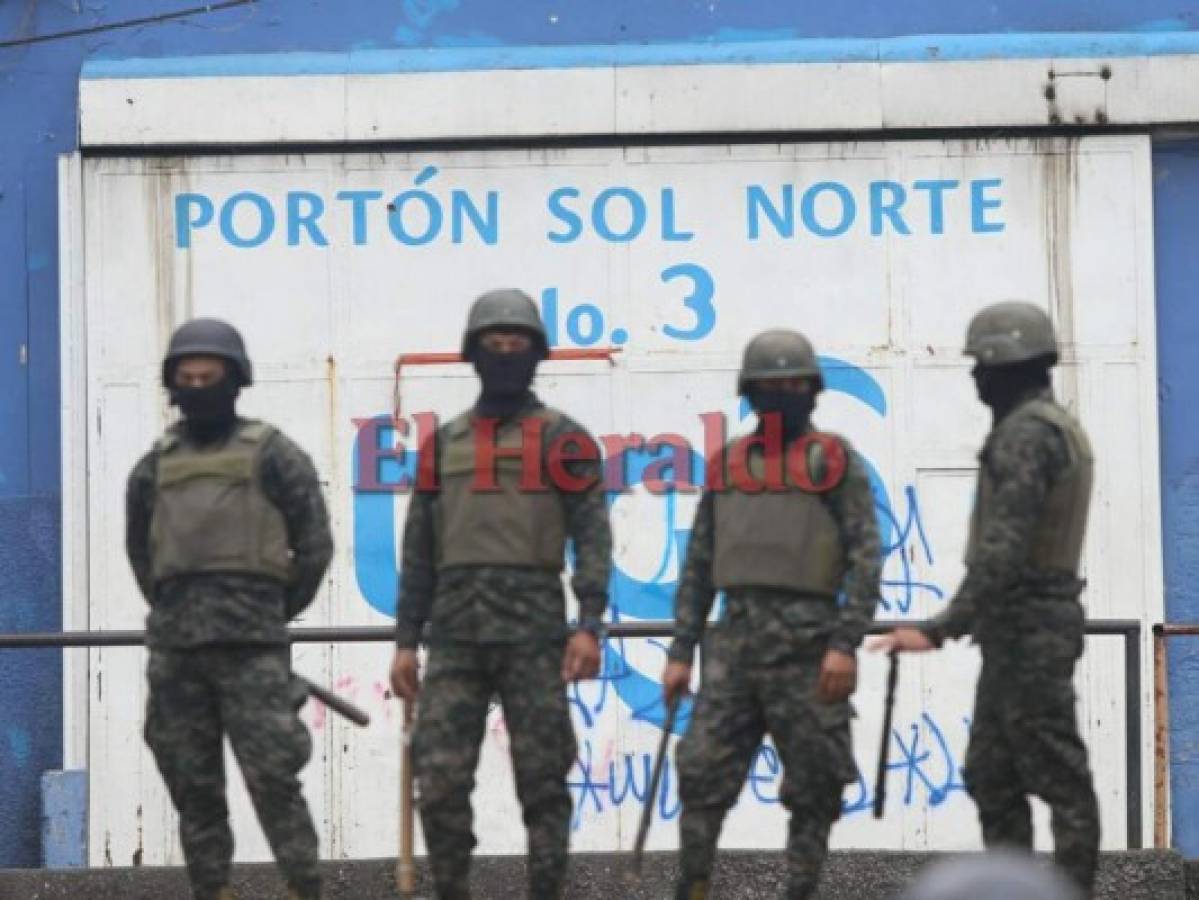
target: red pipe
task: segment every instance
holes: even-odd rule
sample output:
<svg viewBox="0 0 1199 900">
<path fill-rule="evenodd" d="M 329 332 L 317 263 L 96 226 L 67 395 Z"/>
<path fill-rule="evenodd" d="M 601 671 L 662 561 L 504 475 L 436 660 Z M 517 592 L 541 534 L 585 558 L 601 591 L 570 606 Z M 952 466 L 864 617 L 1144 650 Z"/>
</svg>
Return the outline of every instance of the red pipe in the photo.
<svg viewBox="0 0 1199 900">
<path fill-rule="evenodd" d="M 465 361 L 459 352 L 413 352 L 401 354 L 397 357 L 394 366 L 394 383 L 393 394 L 394 400 L 393 419 L 398 422 L 401 418 L 400 385 L 401 370 L 404 366 L 460 363 Z M 621 352 L 621 347 L 591 349 L 577 348 L 553 349 L 549 351 L 547 358 L 552 361 L 558 360 L 591 361 L 606 360 L 612 364 L 614 354 Z"/>
</svg>

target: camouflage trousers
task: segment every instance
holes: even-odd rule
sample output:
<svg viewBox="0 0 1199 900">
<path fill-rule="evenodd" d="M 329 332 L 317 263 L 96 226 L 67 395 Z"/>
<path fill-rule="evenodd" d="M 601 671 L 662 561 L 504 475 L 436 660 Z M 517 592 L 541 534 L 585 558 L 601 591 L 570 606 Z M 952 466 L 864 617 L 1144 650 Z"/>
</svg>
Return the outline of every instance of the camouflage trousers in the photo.
<svg viewBox="0 0 1199 900">
<path fill-rule="evenodd" d="M 711 875 L 723 819 L 740 794 L 753 759 L 766 733 L 770 733 L 785 770 L 779 798 L 790 814 L 787 848 L 788 883 L 785 895 L 789 900 L 802 900 L 813 895 L 827 852 L 829 832 L 841 813 L 843 787 L 857 776 L 851 750 L 848 702 L 829 706 L 814 699 L 821 658 L 756 666 L 736 656 L 724 642 L 716 626 L 705 643 L 702 684 L 687 733 L 678 746 L 677 761 L 682 812 L 680 819 L 680 899 L 700 896 Z"/>
<path fill-rule="evenodd" d="M 499 696 L 510 741 L 517 796 L 521 804 L 528 838 L 529 896 L 535 900 L 554 900 L 562 896 L 567 863 L 572 805 L 565 778 L 576 758 L 576 744 L 561 672 L 562 642 L 532 642 L 524 644 L 439 643 L 431 647 L 413 738 L 413 764 L 419 792 L 419 809 L 438 897 L 447 900 L 468 899 L 470 855 L 475 846 L 470 801 L 490 700 Z"/>
<path fill-rule="evenodd" d="M 317 836 L 296 775 L 311 756 L 312 742 L 292 703 L 289 649 L 285 647 L 225 646 L 183 650 L 152 650 L 148 670 L 149 695 L 144 733 L 180 818 L 180 837 L 195 899 L 212 900 L 229 880 L 234 844 L 226 804 L 223 737 L 227 735 L 258 817 L 285 879 L 303 900 L 320 897 Z"/>
<path fill-rule="evenodd" d="M 1095 879 L 1100 833 L 1098 806 L 1085 747 L 1078 732 L 1072 678 L 1073 660 L 1057 665 L 1023 659 L 1006 666 L 989 659 L 985 647 L 965 768 L 966 787 L 977 806 L 985 845 L 1033 848 L 1032 818 L 1027 796 L 1037 796 L 1050 806 L 1056 861 L 1089 896 Z"/>
</svg>

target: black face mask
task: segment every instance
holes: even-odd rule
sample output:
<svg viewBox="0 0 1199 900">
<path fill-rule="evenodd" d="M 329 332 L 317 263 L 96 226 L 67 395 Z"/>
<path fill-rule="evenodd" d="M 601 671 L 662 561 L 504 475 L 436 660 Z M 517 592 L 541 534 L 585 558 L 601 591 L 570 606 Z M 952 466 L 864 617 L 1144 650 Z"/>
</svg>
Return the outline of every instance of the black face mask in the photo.
<svg viewBox="0 0 1199 900">
<path fill-rule="evenodd" d="M 1011 396 L 1012 390 L 1001 370 L 993 367 L 975 366 L 971 373 L 976 385 L 976 391 L 980 401 L 993 409 L 997 407 L 1006 405 L 1005 401 Z"/>
<path fill-rule="evenodd" d="M 1001 366 L 988 366 L 976 365 L 971 373 L 975 381 L 977 393 L 980 401 L 992 409 L 997 420 L 1014 408 L 1027 394 L 1050 387 L 1050 378 L 1047 366 L 1037 361 Z"/>
<path fill-rule="evenodd" d="M 815 404 L 815 395 L 811 393 L 800 393 L 789 391 L 756 388 L 749 393 L 749 400 L 754 410 L 761 417 L 773 414 L 780 417 L 784 438 L 792 439 L 807 429 Z"/>
<path fill-rule="evenodd" d="M 174 387 L 170 393 L 171 403 L 178 406 L 184 417 L 184 424 L 190 434 L 198 440 L 210 440 L 229 432 L 236 420 L 235 404 L 239 389 L 227 376 L 210 385 L 203 387 Z"/>
<path fill-rule="evenodd" d="M 482 391 L 477 407 L 481 413 L 492 415 L 504 415 L 516 411 L 527 396 L 541 355 L 536 347 L 524 351 L 511 353 L 498 353 L 479 347 L 472 353 L 472 363 L 482 382 Z"/>
</svg>

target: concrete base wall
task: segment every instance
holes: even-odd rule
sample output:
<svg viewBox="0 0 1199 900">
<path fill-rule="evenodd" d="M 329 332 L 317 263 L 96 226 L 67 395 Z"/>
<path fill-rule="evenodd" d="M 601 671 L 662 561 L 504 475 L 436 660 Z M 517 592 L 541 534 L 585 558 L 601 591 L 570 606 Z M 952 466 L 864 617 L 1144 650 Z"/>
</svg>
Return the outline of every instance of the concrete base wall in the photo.
<svg viewBox="0 0 1199 900">
<path fill-rule="evenodd" d="M 1186 896 L 1187 900 L 1199 900 L 1199 860 L 1187 860 L 1184 864 L 1185 868 L 1186 886 Z"/>
<path fill-rule="evenodd" d="M 190 896 L 184 871 L 171 868 L 65 870 L 0 870 L 0 900 L 186 900 Z M 832 854 L 818 900 L 883 900 L 893 896 L 931 856 L 923 854 L 892 852 L 849 852 Z M 1189 896 L 1183 859 L 1171 851 L 1138 851 L 1104 855 L 1096 899 L 1101 900 L 1183 900 Z M 640 884 L 626 881 L 627 858 L 603 854 L 574 856 L 570 900 L 610 900 L 616 898 L 659 900 L 672 896 L 676 869 L 674 853 L 648 855 Z M 753 900 L 780 896 L 784 879 L 783 858 L 779 853 L 728 852 L 721 855 L 714 893 L 723 900 Z M 395 897 L 394 860 L 326 862 L 326 900 L 371 900 Z M 510 857 L 477 858 L 473 869 L 475 893 L 477 900 L 498 900 L 524 896 L 524 860 Z M 234 883 L 242 900 L 276 900 L 285 894 L 280 880 L 272 865 L 238 866 Z M 421 866 L 418 896 L 429 900 L 433 897 L 426 867 Z"/>
</svg>

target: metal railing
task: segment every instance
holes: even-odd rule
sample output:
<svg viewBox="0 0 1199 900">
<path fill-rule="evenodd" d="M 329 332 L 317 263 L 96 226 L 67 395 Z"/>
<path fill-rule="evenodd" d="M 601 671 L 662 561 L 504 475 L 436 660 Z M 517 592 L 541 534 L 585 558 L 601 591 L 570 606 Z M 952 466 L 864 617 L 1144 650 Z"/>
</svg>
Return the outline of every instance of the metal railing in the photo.
<svg viewBox="0 0 1199 900">
<path fill-rule="evenodd" d="M 1127 842 L 1130 849 L 1141 849 L 1143 845 L 1142 815 L 1141 686 L 1141 623 L 1137 620 L 1089 620 L 1084 627 L 1088 636 L 1122 637 L 1125 678 L 1126 809 Z M 127 647 L 144 645 L 145 632 L 135 630 L 0 634 L 0 649 Z M 1163 665 L 1158 664 L 1159 649 L 1164 664 L 1164 637 L 1171 635 L 1199 635 L 1199 626 L 1159 626 L 1154 626 L 1155 646 L 1155 789 L 1155 846 L 1158 838 L 1158 821 L 1164 834 L 1164 749 L 1165 695 Z M 300 627 L 289 629 L 291 643 L 325 644 L 390 642 L 394 640 L 395 628 L 388 626 L 348 626 L 344 627 Z M 634 622 L 623 621 L 610 624 L 607 631 L 610 638 L 663 638 L 673 635 L 673 622 L 669 620 L 643 620 Z M 879 634 L 896 627 L 913 625 L 913 621 L 875 621 L 869 633 Z"/>
</svg>

